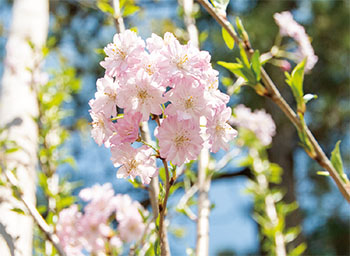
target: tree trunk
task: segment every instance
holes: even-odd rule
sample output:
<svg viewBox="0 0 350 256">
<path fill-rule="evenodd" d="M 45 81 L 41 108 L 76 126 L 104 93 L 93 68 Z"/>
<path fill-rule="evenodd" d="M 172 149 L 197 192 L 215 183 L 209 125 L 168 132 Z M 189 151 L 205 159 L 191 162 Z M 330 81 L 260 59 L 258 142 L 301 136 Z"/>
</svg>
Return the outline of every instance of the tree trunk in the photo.
<svg viewBox="0 0 350 256">
<path fill-rule="evenodd" d="M 48 4 L 48 0 L 15 0 L 13 7 L 12 25 L 6 48 L 6 58 L 4 64 L 4 72 L 0 97 L 0 127 L 8 126 L 8 139 L 15 141 L 20 148 L 20 150 L 14 153 L 6 155 L 6 161 L 2 162 L 10 170 L 16 167 L 16 172 L 19 186 L 23 193 L 23 197 L 35 206 L 35 179 L 36 175 L 35 171 L 37 163 L 38 132 L 38 128 L 33 118 L 38 115 L 38 109 L 35 90 L 31 89 L 37 81 L 39 72 L 38 67 L 41 57 L 41 48 L 45 43 L 48 31 L 49 13 Z M 23 208 L 15 198 L 13 198 L 11 190 L 0 187 L 0 255 L 32 255 L 33 220 L 30 216 L 18 214 L 10 210 L 16 207 Z"/>
</svg>

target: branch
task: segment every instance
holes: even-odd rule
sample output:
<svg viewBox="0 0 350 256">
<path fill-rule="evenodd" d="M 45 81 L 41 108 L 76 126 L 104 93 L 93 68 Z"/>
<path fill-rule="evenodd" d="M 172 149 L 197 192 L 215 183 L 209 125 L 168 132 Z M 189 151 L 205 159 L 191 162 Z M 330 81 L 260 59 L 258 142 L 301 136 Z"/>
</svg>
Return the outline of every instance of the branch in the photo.
<svg viewBox="0 0 350 256">
<path fill-rule="evenodd" d="M 56 249 L 59 255 L 63 256 L 67 256 L 66 255 L 62 248 L 60 244 L 59 238 L 57 236 L 51 229 L 44 219 L 35 207 L 28 201 L 24 198 L 22 191 L 19 191 L 19 193 L 17 193 L 18 197 L 20 200 L 24 205 L 31 216 L 38 226 L 44 233 L 47 238 L 53 245 Z M 18 187 L 17 184 L 18 183 L 15 177 L 11 174 L 4 170 L 4 174 L 7 180 L 11 185 L 12 186 Z"/>
<path fill-rule="evenodd" d="M 312 145 L 315 151 L 315 155 L 308 155 L 313 159 L 318 162 L 320 166 L 327 170 L 333 179 L 346 200 L 350 203 L 350 187 L 346 186 L 341 179 L 338 173 L 325 154 L 315 138 L 307 126 L 303 127 L 299 119 L 296 114 L 284 99 L 281 95 L 279 91 L 265 70 L 261 67 L 261 74 L 262 80 L 268 91 L 269 92 L 265 96 L 271 99 L 284 113 L 293 124 L 297 130 L 305 129 L 306 134 Z M 241 44 L 244 46 L 245 50 L 250 57 L 254 52 L 249 43 L 250 42 L 245 42 L 238 38 L 235 32 L 229 22 L 218 14 L 213 6 L 206 0 L 197 0 L 209 13 L 222 27 L 224 27 L 234 40 L 236 44 Z"/>
<path fill-rule="evenodd" d="M 169 243 L 168 242 L 166 228 L 164 225 L 165 213 L 166 215 L 167 202 L 169 195 L 171 185 L 170 182 L 170 177 L 167 162 L 165 159 L 162 159 L 163 164 L 165 169 L 166 177 L 165 196 L 162 204 L 161 205 L 160 214 L 159 212 L 160 217 L 159 222 L 159 232 L 160 242 L 161 252 L 161 256 L 166 256 L 170 255 Z"/>
</svg>

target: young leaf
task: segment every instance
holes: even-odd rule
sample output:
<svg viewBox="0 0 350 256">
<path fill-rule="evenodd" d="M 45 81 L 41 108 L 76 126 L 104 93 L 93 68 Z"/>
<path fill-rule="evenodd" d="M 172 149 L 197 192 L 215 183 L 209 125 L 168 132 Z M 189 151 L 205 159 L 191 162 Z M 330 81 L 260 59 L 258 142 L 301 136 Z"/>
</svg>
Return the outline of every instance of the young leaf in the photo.
<svg viewBox="0 0 350 256">
<path fill-rule="evenodd" d="M 305 105 L 303 89 L 304 68 L 305 67 L 306 59 L 305 59 L 297 65 L 292 72 L 290 76 L 287 76 L 286 83 L 291 87 L 292 91 L 293 94 L 297 103 L 297 108 L 298 112 L 304 114 L 306 109 Z"/>
<path fill-rule="evenodd" d="M 256 50 L 253 55 L 251 59 L 252 64 L 251 65 L 253 71 L 256 76 L 256 80 L 259 81 L 261 77 L 260 74 L 261 66 L 259 58 L 260 58 L 260 54 L 258 50 Z"/>
<path fill-rule="evenodd" d="M 243 77 L 246 81 L 247 80 L 246 76 L 240 71 L 243 69 L 243 65 L 238 63 L 230 63 L 222 61 L 218 61 L 217 63 L 222 66 L 229 70 L 230 71 L 234 74 L 239 77 Z"/>
<path fill-rule="evenodd" d="M 125 7 L 123 11 L 123 17 L 126 17 L 131 15 L 139 11 L 140 9 L 140 7 L 138 6 L 132 5 L 129 5 L 125 6 Z"/>
<path fill-rule="evenodd" d="M 349 181 L 345 173 L 344 174 L 343 164 L 340 152 L 339 146 L 341 142 L 340 139 L 336 144 L 334 149 L 333 150 L 331 154 L 331 162 L 334 167 L 341 177 L 345 183 L 348 183 Z"/>
<path fill-rule="evenodd" d="M 11 211 L 15 212 L 22 215 L 25 215 L 24 211 L 22 209 L 18 208 L 12 208 Z"/>
<path fill-rule="evenodd" d="M 231 36 L 224 27 L 223 29 L 222 27 L 222 36 L 224 40 L 227 47 L 232 50 L 234 47 L 234 43 L 235 43 L 233 38 Z"/>
<path fill-rule="evenodd" d="M 112 6 L 107 2 L 101 1 L 101 0 L 97 2 L 97 6 L 102 12 L 109 13 L 113 15 L 114 15 L 114 10 Z"/>
</svg>

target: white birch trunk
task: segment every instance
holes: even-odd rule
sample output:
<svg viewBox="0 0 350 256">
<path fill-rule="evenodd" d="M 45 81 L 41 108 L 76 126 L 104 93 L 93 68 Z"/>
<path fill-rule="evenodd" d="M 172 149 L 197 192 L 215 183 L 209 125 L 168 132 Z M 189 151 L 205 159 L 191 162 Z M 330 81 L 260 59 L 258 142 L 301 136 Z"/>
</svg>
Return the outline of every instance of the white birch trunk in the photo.
<svg viewBox="0 0 350 256">
<path fill-rule="evenodd" d="M 15 167 L 17 168 L 17 176 L 24 198 L 35 206 L 35 171 L 37 164 L 38 128 L 33 119 L 38 113 L 38 109 L 36 95 L 31 86 L 36 79 L 28 69 L 35 69 L 35 65 L 40 59 L 41 48 L 45 42 L 47 37 L 49 17 L 48 0 L 15 0 L 13 7 L 12 25 L 6 48 L 6 58 L 4 64 L 4 72 L 1 85 L 0 104 L 0 127 L 8 124 L 16 118 L 21 121 L 20 124 L 9 126 L 9 140 L 14 140 L 21 149 L 14 153 L 7 155 L 6 164 L 9 169 Z M 25 216 L 11 211 L 12 208 L 18 207 L 19 203 L 13 198 L 10 190 L 0 187 L 0 255 L 32 255 L 33 219 L 29 216 Z M 38 50 L 33 50 L 28 43 L 30 41 Z"/>
</svg>

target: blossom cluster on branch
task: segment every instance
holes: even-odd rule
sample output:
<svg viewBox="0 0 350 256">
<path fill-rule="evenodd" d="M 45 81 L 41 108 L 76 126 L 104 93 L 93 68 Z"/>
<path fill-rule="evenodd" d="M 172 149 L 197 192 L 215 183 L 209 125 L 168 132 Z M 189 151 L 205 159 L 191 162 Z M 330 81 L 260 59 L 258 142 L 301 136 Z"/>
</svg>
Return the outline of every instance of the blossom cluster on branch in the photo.
<svg viewBox="0 0 350 256">
<path fill-rule="evenodd" d="M 84 208 L 84 213 L 79 211 L 78 205 L 74 204 L 60 212 L 56 229 L 61 244 L 67 255 L 84 255 L 83 250 L 96 255 L 105 255 L 106 249 L 113 250 L 120 250 L 123 243 L 127 243 L 138 240 L 142 237 L 145 229 L 145 224 L 140 213 L 145 211 L 141 205 L 137 201 L 133 201 L 129 196 L 120 194 L 115 195 L 111 184 L 107 183 L 103 185 L 96 185 L 91 188 L 82 189 L 79 195 L 80 199 L 89 203 Z M 118 223 L 117 232 L 110 226 L 114 220 Z"/>
<path fill-rule="evenodd" d="M 120 167 L 117 177 L 129 177 L 133 179 L 139 175 L 143 184 L 148 184 L 153 176 L 158 174 L 156 167 L 155 156 L 159 157 L 178 165 L 197 159 L 201 149 L 205 146 L 216 152 L 221 148 L 228 150 L 229 142 L 236 136 L 236 132 L 227 122 L 231 115 L 231 109 L 225 105 L 229 102 L 229 96 L 218 91 L 218 72 L 212 68 L 210 61 L 210 54 L 205 51 L 200 51 L 190 43 L 182 46 L 172 33 L 166 33 L 163 38 L 154 34 L 144 42 L 136 33 L 130 30 L 114 35 L 113 43 L 108 44 L 104 49 L 107 56 L 100 64 L 106 69 L 104 77 L 97 80 L 97 91 L 94 98 L 89 103 L 91 108 L 90 113 L 93 120 L 92 136 L 99 145 L 103 144 L 111 149 L 112 156 L 111 160 L 116 167 Z M 136 148 L 134 141 L 140 141 L 139 128 L 140 123 L 149 120 L 150 116 L 156 119 L 160 118 L 159 125 L 154 132 L 159 142 L 159 149 L 154 150 L 147 145 Z M 124 114 L 118 114 L 117 107 L 122 110 Z"/>
</svg>

